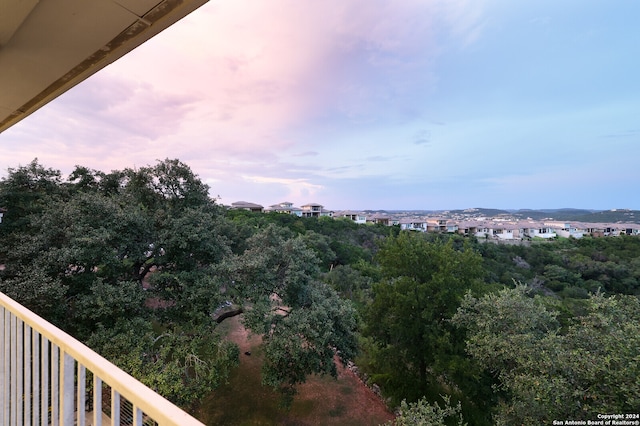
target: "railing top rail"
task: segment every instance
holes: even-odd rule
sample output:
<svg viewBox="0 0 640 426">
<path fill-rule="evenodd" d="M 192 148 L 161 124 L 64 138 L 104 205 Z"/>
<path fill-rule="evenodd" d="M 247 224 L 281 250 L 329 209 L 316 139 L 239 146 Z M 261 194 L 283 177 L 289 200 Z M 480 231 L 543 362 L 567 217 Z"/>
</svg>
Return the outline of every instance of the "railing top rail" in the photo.
<svg viewBox="0 0 640 426">
<path fill-rule="evenodd" d="M 203 426 L 203 424 L 175 405 L 110 362 L 79 341 L 7 296 L 0 292 L 0 305 L 8 309 L 11 313 L 44 336 L 99 377 L 106 383 L 117 390 L 120 394 L 156 421 L 159 425 L 194 426 Z"/>
</svg>

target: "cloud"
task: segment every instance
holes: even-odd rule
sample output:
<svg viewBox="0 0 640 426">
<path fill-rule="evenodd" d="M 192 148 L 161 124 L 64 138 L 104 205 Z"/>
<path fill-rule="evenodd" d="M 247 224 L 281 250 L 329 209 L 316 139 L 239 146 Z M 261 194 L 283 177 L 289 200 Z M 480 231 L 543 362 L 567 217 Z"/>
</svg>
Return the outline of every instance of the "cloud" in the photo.
<svg viewBox="0 0 640 426">
<path fill-rule="evenodd" d="M 70 172 L 75 164 L 106 171 L 155 163 L 155 159 L 178 158 L 190 165 L 215 191 L 231 194 L 290 198 L 323 194 L 340 177 L 374 176 L 383 178 L 407 166 L 403 164 L 383 168 L 378 163 L 391 160 L 388 147 L 396 140 L 408 141 L 412 134 L 377 136 L 371 132 L 369 140 L 346 137 L 371 128 L 397 126 L 424 118 L 427 95 L 438 84 L 433 62 L 456 42 L 466 46 L 476 40 L 483 27 L 482 2 L 438 0 L 332 0 L 308 3 L 295 0 L 210 2 L 6 132 L 0 140 L 11 148 L 0 153 L 0 161 L 10 167 L 38 157 L 44 165 Z M 429 142 L 427 130 L 414 134 L 412 142 L 423 146 Z"/>
<path fill-rule="evenodd" d="M 413 143 L 417 145 L 427 145 L 431 144 L 431 132 L 428 130 L 419 130 L 414 137 Z"/>
<path fill-rule="evenodd" d="M 632 130 L 625 130 L 617 132 L 612 133 L 604 134 L 600 136 L 601 138 L 614 139 L 620 139 L 637 138 L 640 134 L 640 130 L 636 129 Z"/>
<path fill-rule="evenodd" d="M 313 156 L 317 156 L 320 154 L 316 151 L 306 151 L 294 154 L 292 154 L 296 157 L 306 157 Z"/>
</svg>

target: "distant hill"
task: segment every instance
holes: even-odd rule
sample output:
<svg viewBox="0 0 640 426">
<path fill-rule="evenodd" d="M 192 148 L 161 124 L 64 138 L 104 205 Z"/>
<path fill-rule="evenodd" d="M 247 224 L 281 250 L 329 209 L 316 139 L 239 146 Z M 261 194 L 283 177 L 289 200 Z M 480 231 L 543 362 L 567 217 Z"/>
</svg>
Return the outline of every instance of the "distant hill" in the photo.
<svg viewBox="0 0 640 426">
<path fill-rule="evenodd" d="M 563 208 L 561 209 L 524 209 L 513 211 L 512 214 L 516 217 L 524 219 L 530 218 L 535 220 L 539 220 L 551 218 L 555 220 L 580 220 L 576 217 L 580 217 L 592 215 L 595 211 L 594 210 Z"/>
<path fill-rule="evenodd" d="M 394 215 L 404 215 L 419 216 L 438 215 L 450 218 L 467 218 L 472 219 L 474 218 L 485 217 L 489 218 L 494 217 L 506 216 L 518 219 L 546 220 L 588 222 L 597 223 L 614 223 L 619 222 L 636 223 L 640 223 L 640 210 L 618 209 L 600 211 L 596 210 L 568 208 L 552 209 L 523 209 L 511 210 L 488 208 L 470 208 L 466 209 L 446 210 L 413 210 L 409 211 L 391 210 L 368 210 L 366 214 L 379 213 L 386 213 Z"/>
<path fill-rule="evenodd" d="M 614 223 L 619 222 L 640 223 L 640 211 L 636 210 L 621 209 L 607 210 L 603 211 L 582 209 L 563 208 L 561 209 L 523 209 L 511 211 L 511 215 L 517 218 L 524 219 L 530 218 L 536 220 L 550 219 L 560 221 L 573 221 L 599 223 Z"/>
<path fill-rule="evenodd" d="M 611 210 L 595 212 L 577 217 L 571 220 L 587 222 L 615 222 L 640 223 L 640 211 L 636 210 L 621 210 Z"/>
<path fill-rule="evenodd" d="M 503 215 L 512 215 L 512 213 L 507 210 L 496 209 L 488 208 L 468 208 L 470 209 L 458 210 L 450 210 L 449 212 L 450 214 L 463 215 L 476 216 L 491 217 Z"/>
<path fill-rule="evenodd" d="M 530 218 L 535 220 L 550 219 L 561 221 L 572 221 L 601 223 L 610 222 L 612 223 L 619 222 L 640 223 L 640 211 L 636 210 L 621 209 L 607 210 L 603 211 L 582 209 L 562 208 L 564 209 L 538 209 L 534 210 L 528 209 L 524 209 L 512 211 L 511 214 L 515 217 L 523 219 Z"/>
</svg>

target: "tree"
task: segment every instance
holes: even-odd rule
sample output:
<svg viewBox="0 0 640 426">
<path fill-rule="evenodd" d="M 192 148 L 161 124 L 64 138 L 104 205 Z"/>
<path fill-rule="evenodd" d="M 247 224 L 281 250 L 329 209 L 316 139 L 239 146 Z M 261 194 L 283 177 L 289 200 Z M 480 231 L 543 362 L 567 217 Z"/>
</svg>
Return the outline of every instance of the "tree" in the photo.
<svg viewBox="0 0 640 426">
<path fill-rule="evenodd" d="M 230 257 L 227 262 L 227 296 L 243 307 L 237 313 L 244 313 L 244 324 L 252 331 L 263 336 L 266 358 L 263 370 L 263 382 L 280 390 L 285 398 L 284 402 L 289 403 L 297 385 L 304 382 L 308 373 L 337 375 L 334 359 L 336 354 L 345 361 L 352 358 L 355 354 L 357 345 L 355 311 L 350 302 L 341 299 L 335 291 L 318 280 L 318 261 L 313 251 L 306 245 L 304 237 L 293 237 L 287 230 L 270 225 L 249 239 L 248 248 L 243 254 Z"/>
<path fill-rule="evenodd" d="M 456 311 L 460 300 L 466 291 L 474 286 L 481 276 L 480 256 L 465 246 L 459 251 L 454 249 L 452 241 L 428 241 L 422 234 L 403 233 L 396 237 L 389 237 L 382 242 L 376 258 L 381 267 L 383 280 L 373 286 L 373 300 L 365 313 L 365 333 L 372 341 L 369 351 L 373 361 L 372 378 L 383 385 L 383 389 L 395 399 L 396 403 L 405 398 L 413 402 L 425 395 L 433 399 L 447 387 L 463 385 L 473 369 L 464 353 L 462 334 L 450 325 L 449 320 Z M 469 389 L 480 386 L 476 382 Z"/>
<path fill-rule="evenodd" d="M 557 312 L 546 308 L 543 297 L 529 297 L 525 286 L 504 290 L 498 294 L 489 294 L 478 299 L 467 294 L 453 322 L 468 332 L 467 350 L 484 368 L 497 376 L 500 384 L 495 388 L 501 399 L 494 416 L 495 424 L 548 424 L 554 419 L 567 418 L 578 420 L 594 419 L 597 413 L 611 412 L 624 413 L 632 412 L 640 405 L 640 385 L 637 380 L 640 368 L 637 358 L 640 351 L 640 302 L 637 297 L 620 295 L 609 297 L 597 294 L 589 298 L 586 313 L 572 319 L 565 328 L 557 320 Z"/>
<path fill-rule="evenodd" d="M 87 342 L 88 346 L 98 349 L 101 354 L 123 369 L 139 379 L 148 386 L 182 407 L 189 408 L 193 406 L 228 377 L 230 370 L 238 365 L 239 353 L 237 346 L 216 336 L 209 327 L 202 325 L 177 325 L 166 327 L 160 335 L 154 330 L 151 323 L 138 318 L 130 319 L 122 318 L 110 327 L 98 326 Z"/>
<path fill-rule="evenodd" d="M 63 191 L 60 185 L 61 181 L 61 175 L 60 171 L 43 167 L 36 158 L 26 166 L 21 166 L 17 168 L 9 168 L 7 177 L 0 180 L 0 207 L 7 209 L 0 227 L 0 237 L 2 241 L 0 248 L 0 263 L 4 263 L 4 258 L 12 246 L 17 234 L 23 235 L 33 233 L 28 226 L 30 218 L 44 210 L 51 199 L 57 199 L 63 195 Z"/>
<path fill-rule="evenodd" d="M 208 197 L 208 187 L 179 160 L 165 160 L 153 166 L 104 173 L 77 166 L 67 181 L 62 181 L 59 172 L 47 170 L 34 161 L 29 167 L 12 170 L 0 183 L 0 199 L 13 213 L 2 226 L 4 248 L 0 260 L 7 265 L 0 273 L 1 290 L 86 343 L 164 395 L 183 406 L 189 406 L 218 384 L 237 361 L 237 349 L 212 332 L 225 317 L 216 314 L 221 306 L 232 299 L 252 330 L 263 335 L 266 350 L 265 381 L 291 395 L 297 384 L 305 380 L 307 373 L 335 373 L 334 354 L 348 359 L 355 353 L 355 311 L 337 293 L 318 280 L 319 267 L 310 240 L 271 224 L 261 229 L 235 224 L 224 217 L 224 211 Z M 325 240 L 314 249 L 330 251 Z"/>
</svg>

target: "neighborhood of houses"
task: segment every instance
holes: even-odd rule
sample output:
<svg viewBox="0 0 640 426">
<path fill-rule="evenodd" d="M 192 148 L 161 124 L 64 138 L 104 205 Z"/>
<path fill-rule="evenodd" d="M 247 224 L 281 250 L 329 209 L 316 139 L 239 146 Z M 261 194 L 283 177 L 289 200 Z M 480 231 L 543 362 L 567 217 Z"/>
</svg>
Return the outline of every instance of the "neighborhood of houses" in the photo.
<svg viewBox="0 0 640 426">
<path fill-rule="evenodd" d="M 334 211 L 325 209 L 323 205 L 315 203 L 310 203 L 296 208 L 291 202 L 282 202 L 265 208 L 261 205 L 243 201 L 239 201 L 231 204 L 230 208 L 260 212 L 274 212 L 295 215 L 299 217 L 329 217 L 349 220 L 362 224 L 370 223 L 389 226 L 398 225 L 401 229 L 422 232 L 432 232 L 453 233 L 498 241 L 511 240 L 549 239 L 558 237 L 569 238 L 580 238 L 584 236 L 603 237 L 603 236 L 640 235 L 640 224 L 634 223 L 597 223 L 544 220 L 519 219 L 504 217 L 449 218 L 440 216 L 409 217 L 405 214 L 396 216 L 384 213 L 369 214 L 365 212 L 347 211 Z"/>
</svg>

